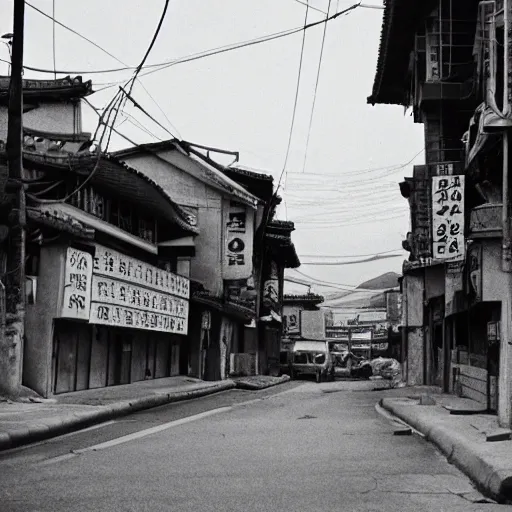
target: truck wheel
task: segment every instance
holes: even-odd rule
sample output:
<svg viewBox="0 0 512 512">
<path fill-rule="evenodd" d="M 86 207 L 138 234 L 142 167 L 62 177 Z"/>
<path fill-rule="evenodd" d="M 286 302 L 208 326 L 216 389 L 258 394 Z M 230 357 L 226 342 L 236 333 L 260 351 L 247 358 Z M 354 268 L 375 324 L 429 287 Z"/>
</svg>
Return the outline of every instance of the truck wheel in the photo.
<svg viewBox="0 0 512 512">
<path fill-rule="evenodd" d="M 317 383 L 321 383 L 322 381 L 322 376 L 320 372 L 317 372 L 316 375 L 316 381 Z"/>
</svg>

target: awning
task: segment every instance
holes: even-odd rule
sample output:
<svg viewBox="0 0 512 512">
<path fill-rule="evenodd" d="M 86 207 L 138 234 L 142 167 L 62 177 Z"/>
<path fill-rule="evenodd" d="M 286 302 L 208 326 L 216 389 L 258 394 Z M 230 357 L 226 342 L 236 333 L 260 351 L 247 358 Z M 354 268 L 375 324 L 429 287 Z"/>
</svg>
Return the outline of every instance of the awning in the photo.
<svg viewBox="0 0 512 512">
<path fill-rule="evenodd" d="M 94 230 L 102 232 L 121 241 L 143 250 L 152 254 L 158 254 L 158 250 L 157 246 L 102 220 L 75 207 L 66 203 L 58 203 L 54 204 L 43 204 L 30 208 L 31 215 L 37 215 L 39 219 L 70 219 L 70 226 L 75 225 L 83 225 L 85 230 L 90 229 L 94 234 Z"/>
<path fill-rule="evenodd" d="M 28 218 L 34 222 L 84 239 L 93 239 L 95 232 L 94 228 L 90 227 L 85 223 L 78 220 L 71 215 L 58 208 L 37 208 L 27 207 L 26 213 Z"/>
<path fill-rule="evenodd" d="M 205 305 L 243 322 L 248 323 L 255 318 L 256 314 L 254 310 L 232 301 L 226 301 L 207 292 L 195 292 L 191 298 L 191 302 Z"/>
</svg>

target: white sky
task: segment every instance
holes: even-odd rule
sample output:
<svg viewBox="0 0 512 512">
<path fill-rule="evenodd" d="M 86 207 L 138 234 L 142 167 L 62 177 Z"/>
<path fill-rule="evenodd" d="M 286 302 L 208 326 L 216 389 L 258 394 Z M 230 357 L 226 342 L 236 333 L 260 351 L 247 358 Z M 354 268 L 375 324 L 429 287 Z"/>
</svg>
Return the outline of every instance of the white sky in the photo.
<svg viewBox="0 0 512 512">
<path fill-rule="evenodd" d="M 400 195 L 397 183 L 412 172 L 412 164 L 401 169 L 356 173 L 361 170 L 395 166 L 410 161 L 423 147 L 423 129 L 399 106 L 368 106 L 365 99 L 371 93 L 377 60 L 382 10 L 356 9 L 352 14 L 329 21 L 305 173 L 302 169 L 323 29 L 321 25 L 307 32 L 297 116 L 284 186 L 285 207 L 279 211 L 281 217 L 296 221 L 296 230 L 292 235 L 299 255 L 341 255 L 366 254 L 399 249 L 408 229 L 407 203 Z M 302 33 L 281 39 L 168 68 L 141 79 L 184 140 L 241 152 L 241 164 L 266 170 L 277 178 L 282 171 L 294 100 Z M 160 62 L 303 25 L 306 7 L 293 0 L 171 0 L 163 28 L 146 64 Z M 148 47 L 164 5 L 163 0 L 107 0 L 55 0 L 55 18 L 96 42 L 128 65 L 137 65 Z M 90 75 L 87 71 L 120 67 L 119 62 L 57 25 L 56 30 L 56 61 L 58 70 L 82 71 L 81 75 L 97 84 L 130 78 L 131 72 Z M 52 22 L 26 6 L 24 64 L 52 70 Z M 300 271 L 322 280 L 354 285 L 387 271 L 401 272 L 402 258 L 339 267 L 302 265 Z M 133 96 L 166 127 L 171 126 L 140 85 L 134 85 Z M 125 111 L 162 140 L 171 136 L 128 104 Z M 12 0 L 0 0 L 0 33 L 12 32 Z M 138 144 L 156 140 L 133 125 L 130 117 L 119 129 Z M 97 106 L 104 107 L 116 91 L 114 87 L 88 97 Z M 84 130 L 94 132 L 97 117 L 84 106 Z M 52 15 L 52 0 L 29 0 L 33 5 Z M 331 14 L 353 4 L 352 0 L 331 0 Z M 115 150 L 130 144 L 114 136 L 110 149 Z M 327 10 L 328 0 L 310 0 L 312 5 Z M 309 23 L 320 19 L 323 14 L 310 10 Z M 0 44 L 0 58 L 8 59 L 7 47 Z M 27 71 L 25 77 L 54 77 Z M 304 287 L 295 285 L 287 291 L 305 291 Z M 0 72 L 7 75 L 7 66 L 0 62 Z M 412 163 L 424 163 L 422 153 Z"/>
</svg>

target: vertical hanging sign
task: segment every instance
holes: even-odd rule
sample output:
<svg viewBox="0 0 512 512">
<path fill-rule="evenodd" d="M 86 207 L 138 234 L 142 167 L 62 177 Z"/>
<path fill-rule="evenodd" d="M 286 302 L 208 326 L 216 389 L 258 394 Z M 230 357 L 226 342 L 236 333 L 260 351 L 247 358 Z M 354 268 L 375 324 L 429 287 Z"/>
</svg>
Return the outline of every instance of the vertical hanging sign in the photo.
<svg viewBox="0 0 512 512">
<path fill-rule="evenodd" d="M 83 251 L 69 247 L 66 253 L 66 262 L 65 269 L 63 299 L 60 317 L 88 321 L 89 319 L 91 304 L 91 292 L 92 282 L 93 260 L 92 255 Z"/>
<path fill-rule="evenodd" d="M 225 201 L 223 211 L 224 236 L 223 253 L 223 278 L 227 280 L 246 279 L 252 275 L 253 239 L 253 211 L 240 203 L 232 201 Z"/>
<path fill-rule="evenodd" d="M 432 177 L 432 221 L 433 257 L 436 260 L 463 260 L 465 252 L 464 223 L 464 176 L 458 175 L 450 176 L 436 176 Z"/>
</svg>

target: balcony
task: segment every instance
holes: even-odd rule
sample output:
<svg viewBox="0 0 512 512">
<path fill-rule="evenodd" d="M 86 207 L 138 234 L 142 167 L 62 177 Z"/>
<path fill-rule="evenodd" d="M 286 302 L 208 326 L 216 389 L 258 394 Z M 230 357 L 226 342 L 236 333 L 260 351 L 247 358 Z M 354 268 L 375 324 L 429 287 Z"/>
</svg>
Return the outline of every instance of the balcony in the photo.
<svg viewBox="0 0 512 512">
<path fill-rule="evenodd" d="M 501 218 L 502 212 L 502 204 L 498 203 L 489 203 L 476 207 L 472 210 L 470 215 L 469 236 L 471 238 L 498 238 L 502 236 L 502 222 Z"/>
</svg>

